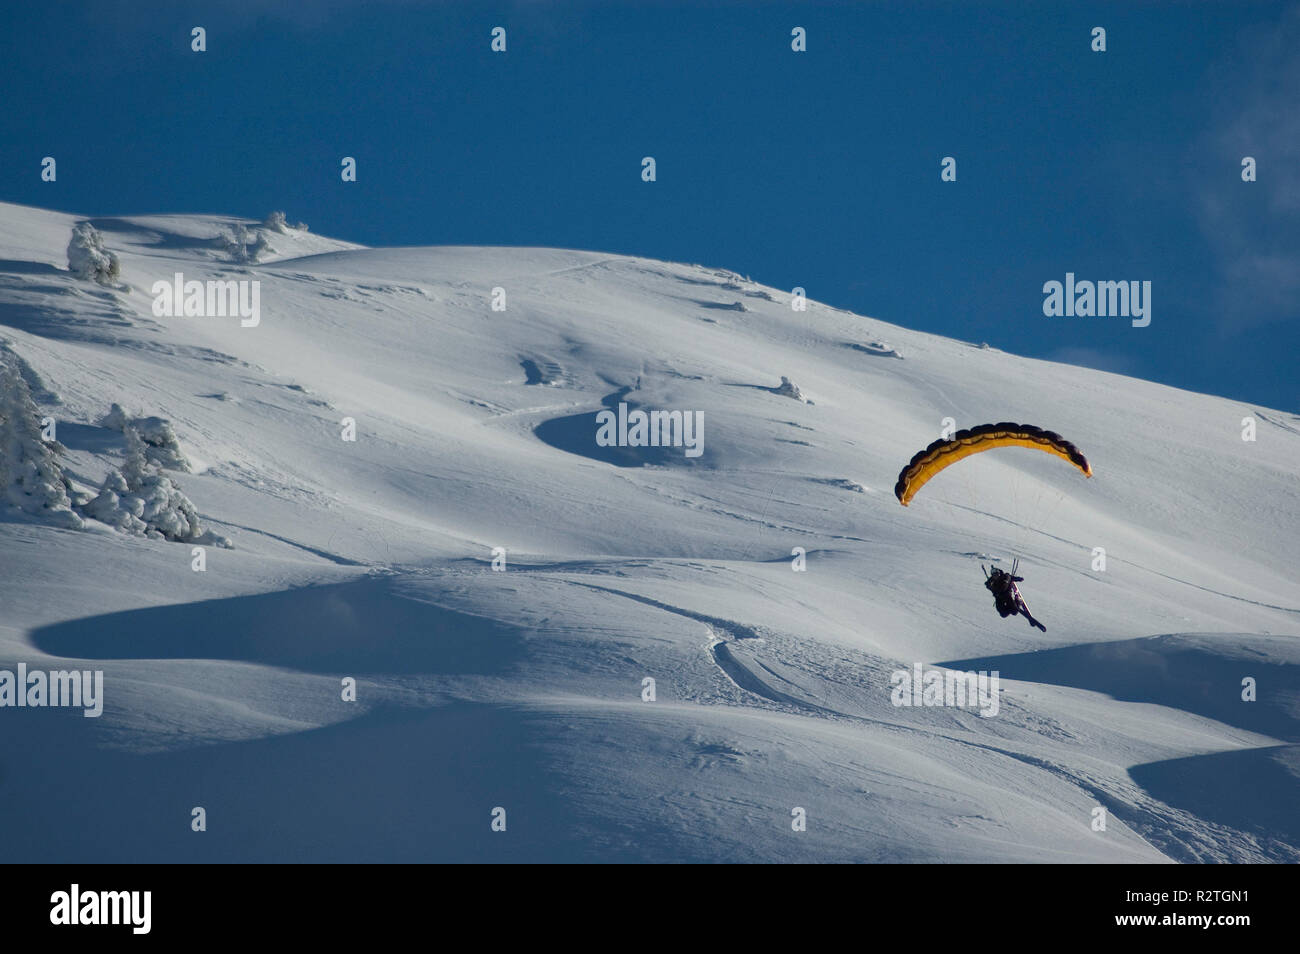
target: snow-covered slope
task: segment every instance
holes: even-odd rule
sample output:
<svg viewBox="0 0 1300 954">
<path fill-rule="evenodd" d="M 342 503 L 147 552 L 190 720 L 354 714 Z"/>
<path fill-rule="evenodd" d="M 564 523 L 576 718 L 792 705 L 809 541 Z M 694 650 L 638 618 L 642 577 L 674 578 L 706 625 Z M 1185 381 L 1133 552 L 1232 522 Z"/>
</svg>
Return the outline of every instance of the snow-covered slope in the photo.
<svg viewBox="0 0 1300 954">
<path fill-rule="evenodd" d="M 124 456 L 123 434 L 99 423 L 112 407 L 170 419 L 193 471 L 172 476 L 232 550 L 209 548 L 199 573 L 189 545 L 126 535 L 96 523 L 66 531 L 9 512 L 0 523 L 0 669 L 103 669 L 104 713 L 0 707 L 0 843 L 13 860 L 520 860 L 1300 861 L 1296 800 L 1300 734 L 1300 417 L 919 333 L 820 305 L 794 312 L 788 294 L 719 269 L 576 251 L 506 248 L 367 248 L 289 229 L 259 264 L 234 265 L 213 240 L 239 220 L 195 215 L 91 219 L 121 263 L 121 288 L 98 287 L 65 271 L 74 216 L 0 204 L 0 328 L 42 412 L 57 419 L 66 475 L 90 492 Z M 939 476 L 905 509 L 891 492 L 899 469 L 951 419 L 958 427 L 1012 419 L 1062 432 L 1090 456 L 1092 481 L 1047 455 L 1011 449 L 975 457 Z M 998 712 L 893 705 L 891 674 L 918 664 L 1001 672 Z M 703 451 L 598 447 L 595 412 L 619 406 L 703 412 Z M 261 318 L 155 316 L 151 287 L 181 272 L 186 280 L 258 280 Z M 994 612 L 979 566 L 1016 557 L 1043 634 Z M 208 832 L 190 831 L 193 807 L 206 809 Z M 357 701 L 341 700 L 343 678 L 357 679 Z M 1256 680 L 1258 701 L 1242 701 L 1243 679 Z M 506 809 L 506 832 L 490 829 L 496 807 Z"/>
</svg>

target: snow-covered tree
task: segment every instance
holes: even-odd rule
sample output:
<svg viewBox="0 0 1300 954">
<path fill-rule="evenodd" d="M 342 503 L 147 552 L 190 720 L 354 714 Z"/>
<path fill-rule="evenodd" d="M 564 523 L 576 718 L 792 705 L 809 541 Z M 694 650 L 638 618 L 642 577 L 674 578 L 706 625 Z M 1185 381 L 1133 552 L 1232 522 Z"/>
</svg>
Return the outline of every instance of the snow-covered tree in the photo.
<svg viewBox="0 0 1300 954">
<path fill-rule="evenodd" d="M 230 256 L 232 261 L 238 264 L 256 263 L 264 254 L 273 254 L 276 250 L 270 246 L 265 232 L 260 229 L 249 230 L 241 224 L 234 227 L 231 231 L 220 236 L 218 240 L 220 245 Z"/>
<path fill-rule="evenodd" d="M 0 349 L 0 506 L 11 507 L 64 528 L 79 528 L 84 525 L 72 508 L 71 485 L 55 457 L 61 446 L 42 439 L 40 416 L 16 360 L 7 350 Z"/>
<path fill-rule="evenodd" d="M 116 282 L 120 275 L 120 262 L 116 255 L 105 248 L 101 234 L 89 222 L 81 222 L 74 227 L 68 250 L 69 269 L 74 275 L 106 285 L 110 285 Z"/>
<path fill-rule="evenodd" d="M 119 404 L 113 403 L 108 414 L 99 421 L 100 426 L 124 432 L 132 428 L 145 444 L 146 458 L 161 468 L 189 473 L 190 464 L 180 447 L 178 439 L 169 420 L 155 416 L 129 417 Z"/>
<path fill-rule="evenodd" d="M 83 508 L 85 514 L 125 532 L 144 535 L 152 538 L 230 547 L 228 538 L 203 530 L 195 507 L 186 495 L 148 457 L 148 446 L 133 426 L 126 429 L 127 455 L 122 469 L 109 472 L 98 495 Z"/>
<path fill-rule="evenodd" d="M 84 516 L 95 519 L 123 532 L 143 535 L 147 529 L 145 522 L 140 518 L 144 511 L 143 501 L 132 497 L 130 489 L 120 471 L 112 468 L 105 478 L 99 494 L 80 508 Z"/>
<path fill-rule="evenodd" d="M 275 254 L 276 250 L 270 245 L 267 237 L 266 232 L 259 230 L 256 235 L 256 239 L 253 245 L 248 251 L 250 262 L 257 262 L 264 256 L 270 254 Z"/>
<path fill-rule="evenodd" d="M 138 517 L 146 524 L 146 535 L 158 535 L 170 540 L 191 540 L 202 534 L 197 513 L 191 501 L 147 458 L 148 447 L 134 427 L 126 430 L 127 457 L 121 474 L 130 493 L 142 505 Z"/>
<path fill-rule="evenodd" d="M 281 234 L 287 234 L 290 229 L 301 231 L 308 231 L 308 225 L 302 221 L 291 226 L 287 223 L 286 214 L 282 211 L 273 211 L 267 215 L 262 224 L 263 229 Z"/>
</svg>

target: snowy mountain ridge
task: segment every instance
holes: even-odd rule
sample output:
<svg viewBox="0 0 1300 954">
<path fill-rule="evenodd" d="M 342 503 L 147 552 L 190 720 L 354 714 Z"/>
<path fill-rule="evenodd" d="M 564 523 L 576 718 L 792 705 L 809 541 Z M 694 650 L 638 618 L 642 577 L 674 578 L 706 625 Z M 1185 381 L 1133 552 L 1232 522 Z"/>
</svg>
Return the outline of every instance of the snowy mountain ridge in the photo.
<svg viewBox="0 0 1300 954">
<path fill-rule="evenodd" d="M 1300 715 L 1300 416 L 932 336 L 816 303 L 792 311 L 789 294 L 720 269 L 589 252 L 534 248 L 367 248 L 298 229 L 264 229 L 256 262 L 224 239 L 249 220 L 195 215 L 89 218 L 121 268 L 108 286 L 68 273 L 68 242 L 81 217 L 0 203 L 0 336 L 41 414 L 56 420 L 61 468 L 75 493 L 96 494 L 129 457 L 122 419 L 166 421 L 190 472 L 161 469 L 232 549 L 208 548 L 198 571 L 190 544 L 121 532 L 86 511 L 77 530 L 9 510 L 0 521 L 0 670 L 103 670 L 103 716 L 0 706 L 0 831 L 15 860 L 1299 861 L 1297 719 Z M 1093 462 L 1091 481 L 1046 455 L 1011 449 L 975 456 L 935 478 L 906 509 L 892 495 L 899 468 L 949 425 L 1004 421 L 1038 423 L 1070 438 Z M 968 707 L 895 705 L 892 676 L 918 665 L 1001 674 L 996 716 Z M 154 284 L 257 281 L 260 320 L 157 314 Z M 979 566 L 1017 558 L 1043 634 L 994 612 Z M 706 423 L 698 456 L 630 438 L 634 412 L 668 429 L 674 412 Z M 190 831 L 192 807 L 204 806 L 212 832 Z M 495 807 L 506 808 L 507 832 L 490 830 Z"/>
</svg>

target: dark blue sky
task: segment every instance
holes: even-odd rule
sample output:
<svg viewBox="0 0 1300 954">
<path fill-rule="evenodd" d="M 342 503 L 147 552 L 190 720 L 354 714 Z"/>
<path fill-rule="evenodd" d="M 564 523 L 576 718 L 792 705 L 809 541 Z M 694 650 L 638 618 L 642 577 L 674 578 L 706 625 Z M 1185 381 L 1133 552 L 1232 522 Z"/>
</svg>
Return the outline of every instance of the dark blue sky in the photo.
<svg viewBox="0 0 1300 954">
<path fill-rule="evenodd" d="M 577 247 L 713 265 L 888 321 L 1033 356 L 1068 360 L 1300 413 L 1300 6 L 1274 3 L 802 4 L 283 2 L 120 2 L 9 4 L 0 45 L 0 199 L 90 215 L 178 212 L 262 215 L 275 208 L 325 234 L 375 245 L 479 244 Z M 1042 284 L 1071 272 L 1091 280 L 1151 280 L 1153 321 L 1139 330 L 1122 318 L 1044 318 Z M 358 183 L 340 182 L 339 159 L 357 157 Z M 940 182 L 941 157 L 957 158 L 958 182 Z M 208 52 L 190 52 L 191 27 L 206 27 Z M 1241 182 L 1240 159 L 1257 158 L 1259 182 Z M 40 159 L 57 158 L 58 182 L 40 182 Z M 490 52 L 490 30 L 507 28 L 508 52 Z M 641 182 L 640 159 L 655 156 L 659 181 Z M 792 27 L 807 28 L 808 52 L 790 51 Z M 1107 53 L 1090 51 L 1092 27 L 1107 28 Z"/>
</svg>

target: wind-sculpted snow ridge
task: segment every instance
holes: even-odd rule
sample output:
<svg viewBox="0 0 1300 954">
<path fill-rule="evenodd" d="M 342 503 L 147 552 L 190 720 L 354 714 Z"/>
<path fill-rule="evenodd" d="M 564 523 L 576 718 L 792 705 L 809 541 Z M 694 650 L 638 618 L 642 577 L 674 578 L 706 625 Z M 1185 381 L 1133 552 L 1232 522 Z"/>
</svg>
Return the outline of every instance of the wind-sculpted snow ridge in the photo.
<svg viewBox="0 0 1300 954">
<path fill-rule="evenodd" d="M 889 326 L 723 269 L 572 250 L 525 248 L 365 248 L 269 220 L 208 216 L 84 217 L 0 204 L 0 335 L 35 409 L 22 410 L 22 506 L 0 514 L 0 671 L 103 670 L 104 706 L 98 717 L 0 705 L 0 838 L 11 860 L 1018 861 L 1051 862 L 1294 861 L 1297 591 L 1291 568 L 1300 564 L 1300 440 L 1294 414 L 1012 354 Z M 1092 481 L 1045 455 L 1008 448 L 969 459 L 936 476 L 905 510 L 886 490 L 914 452 L 941 437 L 948 418 L 955 429 L 1014 420 L 1059 432 L 1088 456 Z M 184 283 L 258 291 L 259 314 L 173 314 L 156 295 Z M 1024 595 L 1048 633 L 996 614 L 979 568 L 1020 559 Z M 112 287 L 70 273 L 68 242 L 85 221 L 119 263 Z M 898 692 L 902 678 L 986 676 L 975 705 Z M 270 234 L 256 261 L 231 262 L 218 237 L 244 229 Z M 223 836 L 197 840 L 184 824 L 199 789 Z M 508 809 L 509 838 L 489 832 L 489 811 Z M 40 518 L 30 507 L 82 521 L 78 533 Z M 200 529 L 237 547 L 205 547 L 191 533 Z"/>
</svg>

